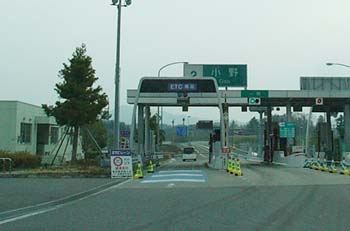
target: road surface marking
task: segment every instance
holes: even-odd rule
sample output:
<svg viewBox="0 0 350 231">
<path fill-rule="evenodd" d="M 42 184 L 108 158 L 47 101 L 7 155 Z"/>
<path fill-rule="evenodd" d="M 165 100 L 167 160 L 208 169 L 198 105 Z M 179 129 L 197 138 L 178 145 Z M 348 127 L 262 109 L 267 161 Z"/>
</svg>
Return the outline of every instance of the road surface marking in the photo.
<svg viewBox="0 0 350 231">
<path fill-rule="evenodd" d="M 185 176 L 195 176 L 199 177 L 203 176 L 203 174 L 199 174 L 193 173 L 195 174 L 185 173 L 174 173 L 172 174 L 164 174 L 152 175 L 151 178 L 167 177 L 171 176 L 169 177 Z"/>
<path fill-rule="evenodd" d="M 16 209 L 9 210 L 1 212 L 0 211 L 0 215 L 19 211 L 27 209 L 34 209 L 43 206 L 48 205 L 53 203 L 57 203 L 64 200 L 74 197 L 78 196 L 78 195 L 86 193 L 111 184 L 110 182 L 108 183 L 94 187 L 85 191 L 79 192 L 72 195 L 67 196 L 54 200 L 41 203 L 34 205 L 24 207 Z M 114 184 L 110 187 L 112 187 L 123 184 L 125 181 L 115 185 Z"/>
<path fill-rule="evenodd" d="M 160 179 L 148 180 L 144 180 L 139 183 L 152 183 L 169 182 L 198 182 L 203 183 L 207 181 L 204 179 L 186 179 L 173 178 L 169 179 Z"/>
<path fill-rule="evenodd" d="M 139 182 L 141 183 L 151 183 L 172 182 L 200 182 L 202 183 L 207 181 L 207 177 L 204 171 L 198 170 L 171 170 L 167 171 L 162 171 L 158 172 L 153 175 L 145 176 L 147 177 Z"/>
<path fill-rule="evenodd" d="M 201 156 L 205 158 L 207 158 L 207 156 L 203 155 L 205 154 L 200 153 Z"/>
<path fill-rule="evenodd" d="M 66 202 L 56 205 L 48 207 L 50 208 L 39 209 L 35 211 L 30 212 L 6 219 L 2 220 L 0 220 L 0 225 L 12 222 L 30 217 L 49 212 L 70 204 L 71 204 L 77 201 L 81 201 L 81 200 L 90 198 L 90 197 L 98 195 L 102 193 L 119 187 L 131 181 L 131 179 L 124 181 L 106 188 L 102 190 L 85 196 L 81 198 Z M 103 185 L 95 187 L 91 189 L 78 193 L 59 199 L 43 203 L 37 205 L 31 206 L 26 207 L 3 212 L 0 214 L 4 214 L 18 211 L 31 208 L 34 209 L 44 205 L 61 201 L 72 197 L 77 196 L 99 188 L 106 185 L 111 184 L 109 183 Z"/>
<path fill-rule="evenodd" d="M 173 170 L 165 171 L 167 170 L 164 170 L 157 172 L 161 174 L 166 173 L 202 173 L 202 171 L 200 170 Z"/>
</svg>

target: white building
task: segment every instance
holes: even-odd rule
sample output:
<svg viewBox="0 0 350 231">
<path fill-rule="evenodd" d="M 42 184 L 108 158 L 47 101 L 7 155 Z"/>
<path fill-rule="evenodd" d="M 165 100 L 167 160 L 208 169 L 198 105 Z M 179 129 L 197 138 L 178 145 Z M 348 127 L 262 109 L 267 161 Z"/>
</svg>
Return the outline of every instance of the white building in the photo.
<svg viewBox="0 0 350 231">
<path fill-rule="evenodd" d="M 21 151 L 27 151 L 33 154 L 42 156 L 43 162 L 51 163 L 56 155 L 55 163 L 65 162 L 71 160 L 72 144 L 73 137 L 68 133 L 66 136 L 67 128 L 58 126 L 54 117 L 48 117 L 41 107 L 18 101 L 0 101 L 0 150 L 4 150 L 12 152 Z M 82 151 L 81 140 L 79 138 L 77 159 L 81 159 L 84 156 Z"/>
</svg>

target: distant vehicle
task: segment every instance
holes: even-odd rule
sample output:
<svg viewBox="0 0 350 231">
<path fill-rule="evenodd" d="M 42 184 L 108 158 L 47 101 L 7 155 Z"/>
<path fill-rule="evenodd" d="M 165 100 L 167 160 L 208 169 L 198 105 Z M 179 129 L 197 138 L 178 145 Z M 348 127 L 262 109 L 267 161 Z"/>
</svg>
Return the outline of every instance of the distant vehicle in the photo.
<svg viewBox="0 0 350 231">
<path fill-rule="evenodd" d="M 192 147 L 185 147 L 183 151 L 182 157 L 183 161 L 189 160 L 193 160 L 196 161 L 197 159 L 197 155 L 198 154 L 194 153 L 194 148 Z"/>
</svg>

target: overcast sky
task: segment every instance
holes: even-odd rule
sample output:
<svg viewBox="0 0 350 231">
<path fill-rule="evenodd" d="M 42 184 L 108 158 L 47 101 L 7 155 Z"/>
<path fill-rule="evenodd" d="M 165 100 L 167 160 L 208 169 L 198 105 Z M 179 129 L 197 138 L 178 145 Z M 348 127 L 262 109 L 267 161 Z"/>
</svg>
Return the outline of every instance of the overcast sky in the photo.
<svg viewBox="0 0 350 231">
<path fill-rule="evenodd" d="M 122 21 L 121 82 L 121 105 L 126 104 L 126 89 L 136 88 L 140 78 L 144 76 L 155 76 L 161 66 L 174 61 L 187 61 L 191 63 L 230 64 L 248 64 L 248 89 L 299 89 L 299 76 L 350 76 L 350 69 L 338 66 L 329 67 L 324 64 L 329 61 L 350 64 L 350 0 L 180 0 L 133 0 L 132 6 L 123 9 Z M 112 110 L 114 103 L 114 75 L 116 40 L 116 8 L 111 6 L 108 0 L 0 0 L 0 63 L 1 77 L 0 100 L 18 100 L 38 105 L 43 103 L 52 104 L 58 99 L 53 89 L 58 79 L 57 74 L 77 46 L 86 42 L 89 54 L 93 59 L 93 65 L 99 78 L 98 82 L 108 94 Z M 177 65 L 164 70 L 161 75 L 178 76 L 182 75 L 182 65 Z M 192 117 L 211 118 L 207 109 L 190 109 Z M 232 110 L 231 118 L 243 121 L 247 119 L 247 114 Z M 180 112 L 180 109 L 168 109 L 173 113 Z"/>
</svg>

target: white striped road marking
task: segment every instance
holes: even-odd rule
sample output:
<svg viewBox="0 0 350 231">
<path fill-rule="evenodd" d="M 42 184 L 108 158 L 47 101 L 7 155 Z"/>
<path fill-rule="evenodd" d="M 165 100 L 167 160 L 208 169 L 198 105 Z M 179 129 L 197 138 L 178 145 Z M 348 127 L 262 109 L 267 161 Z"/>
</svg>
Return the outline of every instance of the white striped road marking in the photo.
<svg viewBox="0 0 350 231">
<path fill-rule="evenodd" d="M 164 170 L 157 172 L 160 174 L 167 173 L 165 174 L 170 173 L 202 173 L 202 170 Z"/>
<path fill-rule="evenodd" d="M 171 174 L 160 174 L 152 175 L 151 178 L 169 177 L 170 175 L 170 177 L 185 176 L 198 176 L 196 177 L 200 176 L 199 177 L 203 176 L 203 174 L 199 174 L 193 173 L 195 174 L 185 173 L 175 173 Z"/>
<path fill-rule="evenodd" d="M 198 182 L 203 183 L 206 181 L 203 179 L 184 179 L 176 178 L 173 178 L 169 179 L 160 179 L 148 180 L 144 180 L 139 183 L 153 183 L 170 182 Z"/>
</svg>

